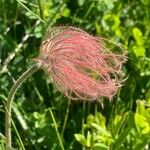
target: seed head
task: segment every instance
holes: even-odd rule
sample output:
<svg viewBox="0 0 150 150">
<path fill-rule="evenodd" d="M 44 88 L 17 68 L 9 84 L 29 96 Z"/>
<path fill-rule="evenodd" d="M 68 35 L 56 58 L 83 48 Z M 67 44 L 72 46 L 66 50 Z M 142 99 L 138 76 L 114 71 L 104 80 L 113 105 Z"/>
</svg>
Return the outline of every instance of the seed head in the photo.
<svg viewBox="0 0 150 150">
<path fill-rule="evenodd" d="M 57 27 L 50 30 L 42 44 L 40 50 L 40 55 L 36 60 L 42 63 L 43 67 L 47 69 L 51 76 L 53 81 L 60 91 L 70 98 L 74 99 L 95 100 L 105 96 L 111 100 L 116 93 L 118 89 L 122 84 L 124 75 L 122 71 L 122 66 L 124 62 L 125 62 L 127 58 L 123 52 L 118 53 L 112 52 L 112 48 L 114 51 L 119 47 L 115 44 L 111 44 L 105 39 L 100 37 L 94 37 L 82 30 L 74 27 L 67 26 Z"/>
</svg>

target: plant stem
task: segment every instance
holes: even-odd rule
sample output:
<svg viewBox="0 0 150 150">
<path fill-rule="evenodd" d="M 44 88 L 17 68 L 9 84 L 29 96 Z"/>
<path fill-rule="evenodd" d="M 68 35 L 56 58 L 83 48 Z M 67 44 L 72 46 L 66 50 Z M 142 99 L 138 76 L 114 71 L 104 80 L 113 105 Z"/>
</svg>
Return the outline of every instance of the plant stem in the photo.
<svg viewBox="0 0 150 150">
<path fill-rule="evenodd" d="M 6 131 L 5 130 L 6 134 L 5 132 L 6 136 L 6 150 L 12 150 L 11 139 L 11 112 L 13 100 L 16 92 L 22 83 L 24 81 L 34 73 L 40 66 L 39 64 L 36 64 L 34 65 L 24 73 L 22 75 L 15 83 L 11 89 L 9 93 L 8 98 L 6 105 L 5 123 Z"/>
<path fill-rule="evenodd" d="M 42 10 L 41 0 L 38 0 L 39 9 L 40 13 L 40 18 L 43 19 L 43 10 L 42 12 L 43 8 Z"/>
<path fill-rule="evenodd" d="M 50 107 L 49 110 L 52 118 L 52 120 L 54 124 L 55 129 L 58 139 L 60 146 L 62 150 L 65 150 L 63 145 L 62 140 L 57 127 L 57 123 L 56 122 L 52 111 Z"/>
<path fill-rule="evenodd" d="M 83 110 L 82 117 L 82 132 L 81 130 L 83 136 L 85 134 L 84 131 L 85 117 L 85 112 L 86 106 L 86 102 L 84 100 L 83 105 L 82 112 Z M 86 149 L 84 145 L 83 144 L 82 150 L 85 150 Z"/>
<path fill-rule="evenodd" d="M 81 131 L 84 136 L 84 129 L 85 117 L 85 108 L 86 102 L 84 100 L 83 105 L 82 112 L 83 110 L 82 117 L 82 131 Z"/>
<path fill-rule="evenodd" d="M 69 98 L 68 100 L 68 104 L 65 117 L 62 129 L 61 136 L 62 138 L 66 127 L 66 126 L 68 118 L 70 105 L 71 100 Z"/>
</svg>

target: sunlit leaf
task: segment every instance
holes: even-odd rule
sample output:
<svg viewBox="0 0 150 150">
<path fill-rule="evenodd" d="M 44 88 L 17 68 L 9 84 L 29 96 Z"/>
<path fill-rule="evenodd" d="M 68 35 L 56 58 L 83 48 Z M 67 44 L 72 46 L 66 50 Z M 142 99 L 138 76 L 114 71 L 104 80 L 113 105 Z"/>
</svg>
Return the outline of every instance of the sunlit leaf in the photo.
<svg viewBox="0 0 150 150">
<path fill-rule="evenodd" d="M 76 134 L 74 135 L 77 141 L 78 141 L 83 145 L 87 145 L 87 142 L 85 137 L 83 136 L 85 135 L 80 134 Z"/>
<path fill-rule="evenodd" d="M 137 113 L 135 113 L 135 121 L 136 127 L 139 133 L 144 134 L 148 134 L 150 131 L 150 126 L 145 117 Z"/>
<path fill-rule="evenodd" d="M 114 138 L 114 142 L 115 141 L 113 145 L 114 149 L 116 149 L 120 148 L 123 143 L 127 138 L 127 137 L 129 134 L 131 130 L 131 128 L 129 127 L 127 128 L 125 128 L 118 136 L 116 140 Z"/>
<path fill-rule="evenodd" d="M 93 150 L 108 150 L 110 148 L 108 146 L 102 143 L 96 143 L 95 145 L 94 143 Z"/>
<path fill-rule="evenodd" d="M 143 114 L 144 116 L 145 110 L 144 102 L 140 100 L 137 100 L 137 105 L 136 112 L 139 114 Z"/>
<path fill-rule="evenodd" d="M 141 57 L 145 56 L 145 53 L 146 51 L 144 47 L 135 45 L 134 47 L 133 45 L 133 51 L 136 57 Z"/>
<path fill-rule="evenodd" d="M 133 31 L 133 36 L 137 43 L 137 45 L 141 46 L 141 45 L 145 44 L 144 43 L 143 35 L 140 29 L 136 27 L 134 29 L 133 27 L 132 33 Z"/>
</svg>

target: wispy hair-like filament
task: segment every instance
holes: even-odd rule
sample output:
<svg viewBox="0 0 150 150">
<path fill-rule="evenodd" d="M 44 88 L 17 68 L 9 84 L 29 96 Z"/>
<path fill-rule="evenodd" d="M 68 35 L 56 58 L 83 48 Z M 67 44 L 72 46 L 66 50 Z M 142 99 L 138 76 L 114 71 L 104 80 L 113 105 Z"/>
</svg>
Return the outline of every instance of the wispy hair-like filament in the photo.
<svg viewBox="0 0 150 150">
<path fill-rule="evenodd" d="M 124 74 L 122 70 L 122 67 L 125 62 L 127 58 L 125 53 L 119 46 L 108 41 L 103 38 L 99 37 L 95 37 L 78 28 L 67 26 L 60 27 L 56 27 L 52 29 L 48 32 L 47 36 L 43 42 L 40 49 L 40 54 L 36 61 L 42 63 L 43 67 L 47 69 L 51 76 L 55 85 L 56 85 L 58 89 L 68 97 L 72 99 L 94 100 L 98 99 L 102 97 L 106 97 L 111 100 L 116 93 L 118 89 L 122 84 L 124 80 Z M 120 49 L 119 54 L 117 51 L 118 47 Z"/>
</svg>

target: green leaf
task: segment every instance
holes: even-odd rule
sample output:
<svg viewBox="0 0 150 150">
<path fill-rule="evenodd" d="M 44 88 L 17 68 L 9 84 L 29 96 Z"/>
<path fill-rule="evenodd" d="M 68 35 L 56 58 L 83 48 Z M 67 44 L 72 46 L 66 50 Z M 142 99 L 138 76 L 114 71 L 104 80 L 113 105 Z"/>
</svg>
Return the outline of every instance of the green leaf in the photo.
<svg viewBox="0 0 150 150">
<path fill-rule="evenodd" d="M 149 123 L 148 123 L 146 118 L 143 116 L 137 113 L 135 113 L 135 121 L 136 127 L 140 135 L 141 134 L 148 134 L 150 131 L 150 127 Z"/>
<path fill-rule="evenodd" d="M 111 134 L 104 128 L 103 128 L 97 124 L 96 123 L 92 123 L 91 126 L 98 130 L 98 132 L 100 132 L 105 135 L 111 137 Z"/>
<path fill-rule="evenodd" d="M 133 36 L 137 43 L 137 45 L 141 46 L 141 45 L 145 44 L 144 43 L 143 35 L 140 29 L 136 27 L 134 29 L 133 27 L 132 33 L 133 31 Z"/>
<path fill-rule="evenodd" d="M 100 113 L 96 113 L 96 115 L 94 119 L 95 119 L 95 123 L 96 123 L 103 128 L 106 128 L 106 118 Z"/>
<path fill-rule="evenodd" d="M 86 143 L 87 147 L 90 147 L 91 143 L 91 137 L 92 137 L 90 132 L 88 130 L 87 135 L 87 143 L 86 141 L 87 145 Z"/>
<path fill-rule="evenodd" d="M 76 139 L 76 140 L 82 144 L 82 145 L 87 146 L 87 141 L 85 137 L 83 136 L 85 135 L 80 134 L 76 134 L 74 135 Z"/>
<path fill-rule="evenodd" d="M 145 52 L 146 52 L 145 48 L 141 46 L 134 45 L 133 48 L 133 53 L 134 53 L 136 57 L 144 57 L 145 56 Z"/>
<path fill-rule="evenodd" d="M 26 130 L 27 132 L 28 128 L 27 124 L 23 116 L 20 111 L 19 111 L 17 107 L 13 107 L 13 110 L 17 118 L 23 129 L 24 130 Z"/>
<path fill-rule="evenodd" d="M 41 38 L 42 36 L 42 26 L 40 25 L 38 26 L 34 29 L 34 33 L 36 38 Z"/>
<path fill-rule="evenodd" d="M 91 113 L 87 118 L 87 126 L 90 127 L 92 125 L 90 124 L 94 122 L 94 117 Z"/>
<path fill-rule="evenodd" d="M 21 0 L 17 0 L 18 3 L 29 12 L 26 13 L 27 16 L 28 14 L 31 18 L 29 19 L 34 19 L 38 18 L 40 21 L 44 23 L 44 20 L 42 19 L 35 13 L 26 6 Z"/>
<path fill-rule="evenodd" d="M 70 15 L 70 9 L 66 8 L 65 8 L 62 13 L 62 16 L 67 17 L 71 16 Z"/>
<path fill-rule="evenodd" d="M 78 0 L 78 4 L 79 6 L 83 6 L 85 2 L 85 0 Z"/>
<path fill-rule="evenodd" d="M 140 100 L 137 100 L 137 105 L 136 112 L 139 114 L 143 114 L 144 116 L 145 110 L 144 102 Z"/>
<path fill-rule="evenodd" d="M 120 24 L 120 20 L 118 16 L 112 14 L 108 14 L 104 16 L 104 19 L 109 27 L 114 31 L 117 29 L 118 29 L 118 28 Z"/>
<path fill-rule="evenodd" d="M 96 143 L 95 145 L 94 143 L 93 149 L 96 150 L 106 150 L 110 148 L 106 145 L 102 143 Z"/>
<path fill-rule="evenodd" d="M 147 144 L 150 140 L 149 141 L 149 136 L 148 138 L 144 138 L 142 137 L 139 141 L 139 142 L 135 144 L 133 150 L 144 150 Z"/>
<path fill-rule="evenodd" d="M 0 95 L 0 99 L 1 97 L 2 101 L 7 101 L 7 97 L 5 95 L 1 94 Z"/>
<path fill-rule="evenodd" d="M 126 139 L 129 134 L 131 130 L 131 128 L 129 127 L 127 128 L 126 128 L 120 133 L 115 141 L 115 143 L 113 145 L 114 149 L 116 150 L 121 147 L 121 146 Z"/>
<path fill-rule="evenodd" d="M 100 26 L 96 20 L 95 23 L 95 27 L 97 34 L 100 34 L 101 31 Z"/>
<path fill-rule="evenodd" d="M 114 1 L 110 0 L 103 0 L 103 2 L 107 5 L 108 9 L 110 9 L 111 10 L 114 6 Z"/>
<path fill-rule="evenodd" d="M 114 118 L 114 123 L 115 127 L 119 122 L 120 124 L 120 120 L 123 118 L 119 115 L 116 115 L 115 120 Z"/>
</svg>

